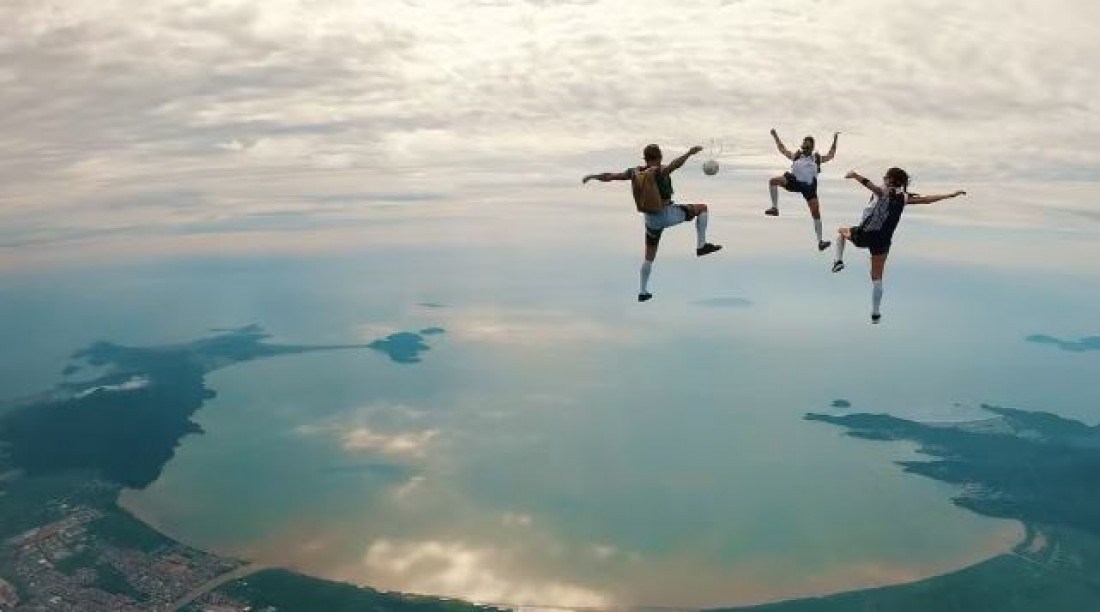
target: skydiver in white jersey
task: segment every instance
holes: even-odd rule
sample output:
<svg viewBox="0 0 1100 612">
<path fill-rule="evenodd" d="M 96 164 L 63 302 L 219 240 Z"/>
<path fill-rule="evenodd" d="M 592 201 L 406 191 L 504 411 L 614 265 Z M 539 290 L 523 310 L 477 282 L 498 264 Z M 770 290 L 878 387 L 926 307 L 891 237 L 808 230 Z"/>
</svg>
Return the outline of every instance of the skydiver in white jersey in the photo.
<svg viewBox="0 0 1100 612">
<path fill-rule="evenodd" d="M 818 249 L 823 252 L 832 243 L 823 240 L 822 225 L 817 192 L 817 177 L 820 172 L 821 164 L 831 161 L 835 156 L 839 132 L 835 133 L 830 150 L 823 156 L 815 152 L 815 139 L 811 136 L 806 136 L 800 148 L 793 153 L 787 149 L 777 134 L 774 128 L 770 132 L 780 153 L 792 161 L 791 170 L 780 176 L 769 179 L 769 192 L 772 206 L 765 210 L 765 215 L 778 216 L 778 188 L 782 187 L 788 191 L 800 193 L 806 201 L 813 219 Z"/>
</svg>

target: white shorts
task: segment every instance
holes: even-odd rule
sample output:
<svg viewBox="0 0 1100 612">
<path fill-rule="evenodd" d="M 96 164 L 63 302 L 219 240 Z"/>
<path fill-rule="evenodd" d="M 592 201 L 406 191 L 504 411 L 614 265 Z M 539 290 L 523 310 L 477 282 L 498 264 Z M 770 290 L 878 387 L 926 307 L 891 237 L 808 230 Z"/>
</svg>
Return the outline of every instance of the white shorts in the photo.
<svg viewBox="0 0 1100 612">
<path fill-rule="evenodd" d="M 646 213 L 644 222 L 647 229 L 654 230 L 661 230 L 685 222 L 688 218 L 688 209 L 671 201 L 659 213 Z"/>
</svg>

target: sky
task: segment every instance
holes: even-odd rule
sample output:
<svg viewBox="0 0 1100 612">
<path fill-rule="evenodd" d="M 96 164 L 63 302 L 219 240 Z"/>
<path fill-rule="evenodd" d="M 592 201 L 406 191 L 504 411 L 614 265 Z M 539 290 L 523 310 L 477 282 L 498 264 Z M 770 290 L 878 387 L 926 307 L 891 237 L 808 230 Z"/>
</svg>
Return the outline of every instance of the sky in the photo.
<svg viewBox="0 0 1100 612">
<path fill-rule="evenodd" d="M 672 154 L 693 144 L 712 145 L 725 170 L 701 194 L 738 202 L 737 210 L 756 213 L 765 198 L 762 179 L 785 169 L 767 134 L 774 126 L 792 147 L 807 133 L 826 146 L 832 132 L 842 132 L 837 166 L 824 180 L 837 182 L 849 167 L 873 176 L 891 164 L 909 168 L 918 191 L 970 188 L 974 205 L 962 223 L 1095 231 L 1100 216 L 1087 202 L 1100 178 L 1090 145 L 1100 138 L 1100 72 L 1088 58 L 1100 57 L 1100 4 L 1086 0 L 933 1 L 865 0 L 732 0 L 665 2 L 598 0 L 579 2 L 275 0 L 259 1 L 8 0 L 0 20 L 0 244 L 6 269 L 70 254 L 80 258 L 126 242 L 128 257 L 188 242 L 191 249 L 230 248 L 226 243 L 286 243 L 288 235 L 370 225 L 415 207 L 434 220 L 582 202 L 623 206 L 621 193 L 578 184 L 587 172 L 621 169 L 637 160 L 644 143 L 659 142 Z M 928 218 L 950 220 L 952 214 L 935 211 Z"/>
</svg>

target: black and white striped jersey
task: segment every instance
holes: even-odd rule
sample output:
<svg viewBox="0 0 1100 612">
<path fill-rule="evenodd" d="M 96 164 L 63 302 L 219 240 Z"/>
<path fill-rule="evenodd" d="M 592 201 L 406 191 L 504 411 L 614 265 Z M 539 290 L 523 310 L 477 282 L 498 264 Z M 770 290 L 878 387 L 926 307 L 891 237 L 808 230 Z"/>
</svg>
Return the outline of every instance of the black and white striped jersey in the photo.
<svg viewBox="0 0 1100 612">
<path fill-rule="evenodd" d="M 868 232 L 881 232 L 891 237 L 899 222 L 905 207 L 908 202 L 909 194 L 903 191 L 885 190 L 882 196 L 872 196 L 871 204 L 864 212 L 864 216 L 860 226 L 861 231 Z"/>
</svg>

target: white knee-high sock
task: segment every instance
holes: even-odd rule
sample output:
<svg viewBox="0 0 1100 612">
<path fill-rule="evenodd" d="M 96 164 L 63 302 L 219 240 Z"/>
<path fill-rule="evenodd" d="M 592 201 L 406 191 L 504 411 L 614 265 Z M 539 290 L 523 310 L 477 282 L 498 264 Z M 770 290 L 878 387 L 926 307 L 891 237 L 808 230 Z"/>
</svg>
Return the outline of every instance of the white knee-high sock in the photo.
<svg viewBox="0 0 1100 612">
<path fill-rule="evenodd" d="M 842 261 L 843 257 L 844 248 L 847 240 L 843 235 L 838 235 L 835 243 L 836 245 L 836 261 Z"/>
<path fill-rule="evenodd" d="M 652 261 L 644 261 L 640 270 L 640 284 L 639 293 L 642 294 L 648 293 L 648 283 L 652 266 Z"/>
<path fill-rule="evenodd" d="M 706 241 L 706 233 L 708 218 L 708 212 L 703 212 L 696 217 L 695 222 L 697 233 L 697 248 L 702 248 Z"/>
<path fill-rule="evenodd" d="M 813 220 L 814 222 L 815 232 L 819 243 L 822 242 L 823 238 L 822 220 L 819 218 Z"/>
<path fill-rule="evenodd" d="M 773 209 L 778 207 L 778 186 L 769 182 L 769 191 Z"/>
<path fill-rule="evenodd" d="M 883 295 L 883 284 L 881 279 L 873 281 L 872 301 L 873 307 L 872 314 L 876 315 L 880 314 L 880 307 Z"/>
</svg>

